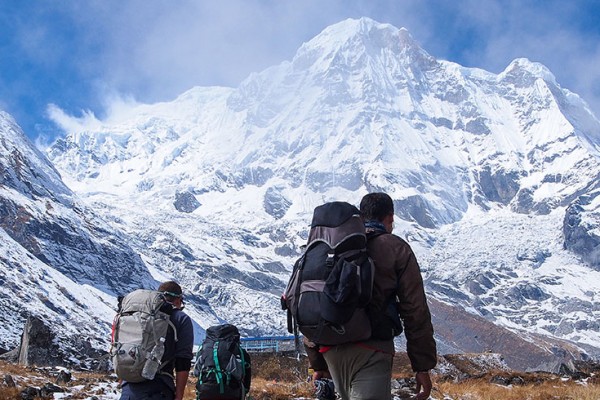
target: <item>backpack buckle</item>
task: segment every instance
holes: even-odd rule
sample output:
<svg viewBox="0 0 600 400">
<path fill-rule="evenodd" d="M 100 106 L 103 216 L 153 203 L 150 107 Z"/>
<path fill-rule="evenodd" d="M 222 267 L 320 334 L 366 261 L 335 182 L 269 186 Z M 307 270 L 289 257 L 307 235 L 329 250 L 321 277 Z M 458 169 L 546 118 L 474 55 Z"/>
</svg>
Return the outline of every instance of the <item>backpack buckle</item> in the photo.
<svg viewBox="0 0 600 400">
<path fill-rule="evenodd" d="M 326 258 L 325 264 L 327 268 L 333 268 L 333 267 L 335 263 L 335 254 L 333 253 L 328 253 L 327 260 Z"/>
</svg>

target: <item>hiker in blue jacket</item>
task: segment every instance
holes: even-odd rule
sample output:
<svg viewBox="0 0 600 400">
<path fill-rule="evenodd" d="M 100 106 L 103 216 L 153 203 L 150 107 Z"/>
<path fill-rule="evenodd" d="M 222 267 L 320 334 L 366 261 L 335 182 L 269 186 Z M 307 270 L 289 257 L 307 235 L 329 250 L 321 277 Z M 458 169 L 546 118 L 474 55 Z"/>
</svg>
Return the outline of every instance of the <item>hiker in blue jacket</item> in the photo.
<svg viewBox="0 0 600 400">
<path fill-rule="evenodd" d="M 182 400 L 187 382 L 193 357 L 193 346 L 194 338 L 192 321 L 188 315 L 181 311 L 184 307 L 183 294 L 180 285 L 173 281 L 166 281 L 159 286 L 158 291 L 163 293 L 167 302 L 174 307 L 169 319 L 176 329 L 177 341 L 173 330 L 170 326 L 165 341 L 165 351 L 161 362 L 169 361 L 160 371 L 153 380 L 136 383 L 123 382 L 121 400 Z"/>
</svg>

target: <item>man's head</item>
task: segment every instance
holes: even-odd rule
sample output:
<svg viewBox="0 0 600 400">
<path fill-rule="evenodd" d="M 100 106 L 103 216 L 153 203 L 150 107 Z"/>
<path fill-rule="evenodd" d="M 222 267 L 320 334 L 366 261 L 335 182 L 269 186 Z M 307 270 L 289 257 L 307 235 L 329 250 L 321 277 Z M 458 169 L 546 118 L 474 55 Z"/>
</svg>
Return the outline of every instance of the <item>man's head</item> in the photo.
<svg viewBox="0 0 600 400">
<path fill-rule="evenodd" d="M 182 289 L 180 285 L 174 281 L 165 281 L 159 286 L 158 291 L 163 293 L 165 296 L 165 298 L 168 302 L 173 304 L 177 308 L 183 308 L 183 298 Z"/>
<path fill-rule="evenodd" d="M 382 223 L 390 234 L 393 229 L 394 206 L 391 197 L 385 193 L 378 192 L 380 193 L 371 193 L 364 196 L 361 201 L 360 206 L 361 217 L 366 221 L 376 221 Z"/>
</svg>

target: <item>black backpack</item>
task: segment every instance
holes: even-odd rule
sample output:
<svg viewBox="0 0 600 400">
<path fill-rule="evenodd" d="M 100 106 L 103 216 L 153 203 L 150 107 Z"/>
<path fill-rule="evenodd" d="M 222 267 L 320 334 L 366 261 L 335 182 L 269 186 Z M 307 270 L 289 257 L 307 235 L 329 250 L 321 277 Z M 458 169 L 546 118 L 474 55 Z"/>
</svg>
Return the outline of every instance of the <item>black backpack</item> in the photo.
<svg viewBox="0 0 600 400">
<path fill-rule="evenodd" d="M 196 386 L 197 400 L 212 400 L 216 399 L 229 400 L 244 399 L 249 391 L 251 378 L 250 358 L 247 352 L 240 347 L 240 335 L 236 326 L 228 324 L 209 327 L 206 331 L 206 337 L 198 351 L 193 373 L 198 379 Z"/>
<path fill-rule="evenodd" d="M 335 345 L 367 339 L 371 337 L 371 326 L 367 308 L 372 293 L 374 273 L 374 265 L 366 251 L 366 237 L 364 225 L 357 207 L 345 202 L 330 202 L 315 208 L 307 245 L 305 252 L 296 262 L 290 279 L 282 298 L 282 308 L 288 311 L 288 331 L 297 335 L 299 330 L 308 340 L 321 345 Z"/>
</svg>

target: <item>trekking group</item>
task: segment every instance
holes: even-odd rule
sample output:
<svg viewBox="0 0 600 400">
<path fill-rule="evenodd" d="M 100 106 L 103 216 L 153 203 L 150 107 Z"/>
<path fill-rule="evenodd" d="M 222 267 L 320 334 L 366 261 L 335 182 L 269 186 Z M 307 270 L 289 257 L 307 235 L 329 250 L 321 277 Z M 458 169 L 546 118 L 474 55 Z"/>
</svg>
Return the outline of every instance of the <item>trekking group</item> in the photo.
<svg viewBox="0 0 600 400">
<path fill-rule="evenodd" d="M 120 300 L 117 314 L 113 323 L 111 346 L 111 352 L 114 369 L 122 390 L 120 400 L 179 400 L 183 399 L 193 359 L 194 334 L 192 320 L 183 311 L 184 305 L 182 288 L 175 282 L 169 281 L 161 284 L 156 291 L 140 289 L 132 292 Z M 240 346 L 240 333 L 235 325 L 225 324 L 208 328 L 202 345 L 196 356 L 194 374 L 197 378 L 196 391 L 198 399 L 245 399 L 251 384 L 251 363 L 249 354 Z"/>
<path fill-rule="evenodd" d="M 403 239 L 393 234 L 394 206 L 392 199 L 386 193 L 370 193 L 362 198 L 359 209 L 347 202 L 332 202 L 321 205 L 314 210 L 307 244 L 303 253 L 294 266 L 292 274 L 281 300 L 283 309 L 287 311 L 288 330 L 297 337 L 301 334 L 319 399 L 335 399 L 334 390 L 342 400 L 391 399 L 391 382 L 394 351 L 394 338 L 404 332 L 406 339 L 406 348 L 416 380 L 416 400 L 429 399 L 432 387 L 429 371 L 436 366 L 436 345 L 420 269 L 412 249 Z M 182 311 L 184 304 L 181 287 L 173 281 L 162 283 L 157 291 L 139 289 L 122 298 L 113 326 L 111 357 L 122 389 L 121 400 L 154 399 L 182 399 L 193 360 L 193 326 L 190 318 Z M 210 327 L 196 357 L 193 374 L 197 376 L 196 395 L 198 400 L 212 400 L 245 399 L 251 386 L 251 362 L 249 354 L 240 346 L 240 333 L 234 325 L 227 324 Z"/>
</svg>

